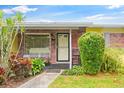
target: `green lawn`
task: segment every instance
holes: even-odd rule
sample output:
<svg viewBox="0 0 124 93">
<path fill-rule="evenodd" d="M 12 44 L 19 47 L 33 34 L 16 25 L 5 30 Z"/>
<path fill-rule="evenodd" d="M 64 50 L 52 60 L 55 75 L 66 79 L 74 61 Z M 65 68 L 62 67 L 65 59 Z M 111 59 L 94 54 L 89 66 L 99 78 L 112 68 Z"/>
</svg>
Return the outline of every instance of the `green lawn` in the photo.
<svg viewBox="0 0 124 93">
<path fill-rule="evenodd" d="M 51 88 L 124 88 L 124 75 L 120 74 L 116 75 L 118 74 L 110 74 L 106 73 L 108 74 L 99 74 L 95 76 L 86 75 L 78 76 L 68 76 L 60 75 L 53 83 L 48 86 Z"/>
<path fill-rule="evenodd" d="M 88 75 L 74 76 L 70 76 L 60 75 L 53 83 L 48 86 L 51 88 L 124 88 L 124 74 L 115 74 L 103 73 L 99 73 L 99 74 L 95 76 L 96 75 L 92 76 Z M 119 52 L 119 56 L 121 63 L 124 63 L 124 48 L 114 48 L 114 50 Z"/>
</svg>

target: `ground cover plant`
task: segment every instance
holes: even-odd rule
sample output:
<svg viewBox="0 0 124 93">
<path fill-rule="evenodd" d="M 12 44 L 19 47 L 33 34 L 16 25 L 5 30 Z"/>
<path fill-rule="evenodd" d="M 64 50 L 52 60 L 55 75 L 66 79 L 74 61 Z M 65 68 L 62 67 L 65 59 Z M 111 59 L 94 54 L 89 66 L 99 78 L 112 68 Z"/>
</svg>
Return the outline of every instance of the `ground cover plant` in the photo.
<svg viewBox="0 0 124 93">
<path fill-rule="evenodd" d="M 45 64 L 44 59 L 38 58 L 34 58 L 36 59 L 32 59 L 32 74 L 35 75 L 41 72 L 45 66 Z"/>
<path fill-rule="evenodd" d="M 77 65 L 73 66 L 73 68 L 69 70 L 66 70 L 61 74 L 66 75 L 83 75 L 84 73 L 83 67 L 81 66 L 75 66 Z"/>
</svg>

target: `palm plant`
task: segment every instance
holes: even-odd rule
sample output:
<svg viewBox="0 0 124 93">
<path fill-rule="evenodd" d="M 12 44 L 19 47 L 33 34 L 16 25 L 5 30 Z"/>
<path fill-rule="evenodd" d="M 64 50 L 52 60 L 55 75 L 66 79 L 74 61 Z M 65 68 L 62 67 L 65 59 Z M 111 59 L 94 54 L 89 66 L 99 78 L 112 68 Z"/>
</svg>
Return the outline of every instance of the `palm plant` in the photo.
<svg viewBox="0 0 124 93">
<path fill-rule="evenodd" d="M 21 39 L 18 49 L 16 53 L 16 58 L 18 54 L 20 49 L 23 37 L 24 28 L 23 21 L 23 17 L 21 13 L 16 13 L 16 15 L 8 18 L 4 18 L 4 14 L 2 10 L 0 10 L 0 49 L 1 53 L 0 54 L 1 54 L 1 58 L 0 59 L 1 59 L 0 66 L 4 68 L 5 70 L 5 74 L 4 76 L 6 80 L 11 68 L 9 64 L 9 58 L 12 51 L 12 48 L 17 35 L 19 32 L 21 35 Z"/>
</svg>

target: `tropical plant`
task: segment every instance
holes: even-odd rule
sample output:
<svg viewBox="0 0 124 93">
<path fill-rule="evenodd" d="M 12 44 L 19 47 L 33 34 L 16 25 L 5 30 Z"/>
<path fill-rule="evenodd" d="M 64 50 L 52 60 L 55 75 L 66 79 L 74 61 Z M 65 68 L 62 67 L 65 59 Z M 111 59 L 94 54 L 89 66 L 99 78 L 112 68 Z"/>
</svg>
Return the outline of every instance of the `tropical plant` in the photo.
<svg viewBox="0 0 124 93">
<path fill-rule="evenodd" d="M 78 41 L 79 48 L 80 52 L 81 64 L 83 66 L 84 70 L 85 73 L 88 74 L 97 74 L 100 70 L 100 68 L 102 64 L 103 59 L 104 51 L 105 42 L 103 36 L 100 34 L 96 32 L 87 32 L 81 36 Z"/>
<path fill-rule="evenodd" d="M 9 77 L 14 76 L 18 77 L 16 78 L 26 77 L 30 75 L 31 69 L 31 59 L 29 58 L 23 58 L 18 55 L 17 54 L 17 58 L 15 53 L 11 53 L 11 55 L 9 59 L 10 64 L 11 68 L 11 72 L 12 72 L 14 73 L 10 73 L 9 76 Z M 11 74 L 12 74 L 12 75 L 11 76 Z M 14 75 L 13 76 L 13 74 L 14 74 Z"/>
<path fill-rule="evenodd" d="M 35 75 L 41 72 L 45 66 L 45 64 L 44 59 L 40 58 L 34 58 L 36 59 L 32 59 L 32 75 Z"/>
<path fill-rule="evenodd" d="M 21 35 L 21 38 L 19 47 L 17 52 L 16 53 L 16 58 L 17 56 L 17 55 L 19 52 L 21 45 L 23 37 L 23 35 L 22 35 L 24 31 L 23 18 L 22 14 L 18 13 L 14 16 L 8 18 L 4 18 L 4 14 L 2 10 L 0 10 L 0 31 L 1 29 L 0 34 L 0 46 L 1 50 L 0 48 L 1 54 L 0 52 L 1 56 L 1 62 L 0 66 L 4 68 L 5 70 L 5 74 L 4 76 L 6 79 L 11 69 L 10 65 L 9 64 L 9 59 L 12 49 L 14 42 L 18 33 L 22 34 Z"/>
<path fill-rule="evenodd" d="M 4 75 L 5 71 L 4 68 L 0 67 L 0 75 Z"/>
<path fill-rule="evenodd" d="M 0 85 L 5 81 L 4 76 L 5 71 L 4 68 L 0 67 Z"/>
</svg>

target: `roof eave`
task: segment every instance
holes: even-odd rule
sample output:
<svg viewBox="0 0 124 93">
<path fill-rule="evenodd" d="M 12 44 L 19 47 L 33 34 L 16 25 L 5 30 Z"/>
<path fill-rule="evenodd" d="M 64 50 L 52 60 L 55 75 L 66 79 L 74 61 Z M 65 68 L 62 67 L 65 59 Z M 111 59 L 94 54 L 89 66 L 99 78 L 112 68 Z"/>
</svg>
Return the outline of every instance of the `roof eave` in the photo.
<svg viewBox="0 0 124 93">
<path fill-rule="evenodd" d="M 25 27 L 49 27 L 47 28 L 55 27 L 59 27 L 57 28 L 62 27 L 66 27 L 70 28 L 77 27 L 86 27 L 92 24 L 93 23 L 87 22 L 88 23 L 84 22 L 86 23 L 78 22 L 26 22 L 24 23 Z"/>
</svg>

